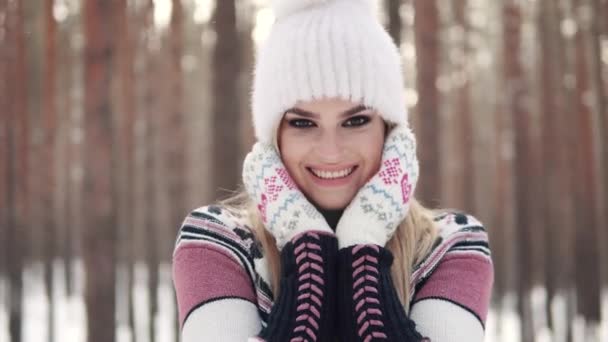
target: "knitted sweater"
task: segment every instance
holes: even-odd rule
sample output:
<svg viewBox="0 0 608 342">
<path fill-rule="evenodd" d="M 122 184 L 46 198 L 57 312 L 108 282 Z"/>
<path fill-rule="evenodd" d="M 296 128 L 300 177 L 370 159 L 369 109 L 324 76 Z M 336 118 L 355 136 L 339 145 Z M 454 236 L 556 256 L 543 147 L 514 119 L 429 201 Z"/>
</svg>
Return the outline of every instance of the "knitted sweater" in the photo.
<svg viewBox="0 0 608 342">
<path fill-rule="evenodd" d="M 391 252 L 377 245 L 359 245 L 335 254 L 335 238 L 318 234 L 305 234 L 287 245 L 281 253 L 282 268 L 280 297 L 276 299 L 270 285 L 271 275 L 264 252 L 245 221 L 216 206 L 207 206 L 195 210 L 185 219 L 178 235 L 173 256 L 173 278 L 176 291 L 183 342 L 198 341 L 315 341 L 343 340 L 348 341 L 421 341 L 423 336 L 434 342 L 482 342 L 494 276 L 487 235 L 481 223 L 471 215 L 454 212 L 444 212 L 433 217 L 440 231 L 431 252 L 415 266 L 410 281 L 410 313 L 406 315 L 398 300 L 390 278 Z M 307 273 L 305 265 L 313 266 L 314 270 Z"/>
</svg>

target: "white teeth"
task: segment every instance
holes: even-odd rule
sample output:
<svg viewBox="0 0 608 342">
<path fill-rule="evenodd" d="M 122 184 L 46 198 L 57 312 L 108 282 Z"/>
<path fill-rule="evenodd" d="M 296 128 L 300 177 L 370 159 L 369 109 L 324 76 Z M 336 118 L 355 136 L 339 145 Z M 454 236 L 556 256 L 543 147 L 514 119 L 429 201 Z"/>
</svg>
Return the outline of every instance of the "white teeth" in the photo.
<svg viewBox="0 0 608 342">
<path fill-rule="evenodd" d="M 354 167 L 349 168 L 344 170 L 331 172 L 311 169 L 311 170 L 317 177 L 325 179 L 333 179 L 342 178 L 347 176 L 351 174 L 354 169 Z"/>
</svg>

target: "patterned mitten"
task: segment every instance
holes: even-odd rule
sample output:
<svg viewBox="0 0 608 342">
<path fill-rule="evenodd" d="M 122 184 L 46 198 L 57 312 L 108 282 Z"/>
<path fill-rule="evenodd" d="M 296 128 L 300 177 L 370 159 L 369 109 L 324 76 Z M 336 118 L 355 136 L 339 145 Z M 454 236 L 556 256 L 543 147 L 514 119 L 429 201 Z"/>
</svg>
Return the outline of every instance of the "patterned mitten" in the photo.
<svg viewBox="0 0 608 342">
<path fill-rule="evenodd" d="M 336 310 L 336 279 L 337 241 L 334 234 L 323 217 L 306 199 L 293 182 L 273 146 L 257 143 L 245 160 L 243 174 L 245 186 L 250 196 L 256 200 L 265 226 L 275 238 L 281 254 L 281 279 L 280 292 L 272 307 L 267 324 L 257 336 L 248 341 L 307 341 L 330 342 L 334 337 Z"/>
<path fill-rule="evenodd" d="M 385 142 L 380 169 L 359 191 L 344 212 L 336 228 L 336 232 L 340 249 L 357 244 L 374 244 L 384 247 L 408 212 L 410 198 L 414 191 L 419 173 L 418 161 L 416 155 L 416 141 L 413 133 L 408 126 L 400 125 L 392 129 Z"/>
<path fill-rule="evenodd" d="M 274 146 L 257 142 L 245 159 L 243 169 L 243 182 L 248 193 L 256 202 L 264 223 L 268 231 L 275 237 L 279 251 L 283 248 L 287 242 L 297 235 L 309 231 L 319 231 L 334 234 L 322 215 L 305 197 L 297 187 L 282 162 Z"/>
</svg>

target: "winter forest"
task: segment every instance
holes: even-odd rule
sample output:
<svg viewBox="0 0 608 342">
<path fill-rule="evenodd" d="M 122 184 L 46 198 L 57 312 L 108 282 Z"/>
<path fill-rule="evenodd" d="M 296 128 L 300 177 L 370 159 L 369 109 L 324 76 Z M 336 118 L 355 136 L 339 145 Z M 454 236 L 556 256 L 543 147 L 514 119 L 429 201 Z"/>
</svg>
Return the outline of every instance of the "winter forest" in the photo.
<svg viewBox="0 0 608 342">
<path fill-rule="evenodd" d="M 179 225 L 190 210 L 227 196 L 239 186 L 243 158 L 253 143 L 249 106 L 252 65 L 257 45 L 264 40 L 274 17 L 265 0 L 0 0 L 0 342 L 176 342 L 179 333 L 171 270 L 172 251 Z M 380 19 L 400 47 L 405 74 L 411 123 L 417 136 L 422 175 L 415 196 L 429 208 L 458 208 L 475 214 L 488 229 L 495 268 L 495 283 L 486 332 L 487 342 L 608 342 L 608 181 L 608 0 L 378 0 Z"/>
</svg>

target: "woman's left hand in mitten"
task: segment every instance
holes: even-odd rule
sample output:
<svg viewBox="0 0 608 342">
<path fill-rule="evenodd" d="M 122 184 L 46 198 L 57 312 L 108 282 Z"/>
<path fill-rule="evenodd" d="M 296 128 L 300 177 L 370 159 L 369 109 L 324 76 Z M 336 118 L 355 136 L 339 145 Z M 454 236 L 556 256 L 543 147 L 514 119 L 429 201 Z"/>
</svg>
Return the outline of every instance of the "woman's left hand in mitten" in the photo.
<svg viewBox="0 0 608 342">
<path fill-rule="evenodd" d="M 410 200 L 414 191 L 419 174 L 419 168 L 416 153 L 416 141 L 412 131 L 405 125 L 400 125 L 393 128 L 389 133 L 384 144 L 381 165 L 378 172 L 362 187 L 345 210 L 336 228 L 336 233 L 340 248 L 346 247 L 358 244 L 374 244 L 384 247 L 395 231 L 397 227 L 405 218 L 409 210 Z"/>
<path fill-rule="evenodd" d="M 336 234 L 340 249 L 338 253 L 338 286 L 341 290 L 338 295 L 338 317 L 341 337 L 348 341 L 381 341 L 417 342 L 425 341 L 416 329 L 415 324 L 407 315 L 399 299 L 391 277 L 392 253 L 384 247 L 408 213 L 410 202 L 418 177 L 418 165 L 414 135 L 407 126 L 397 126 L 388 135 L 384 145 L 380 169 L 360 190 L 344 212 L 336 228 Z"/>
</svg>

